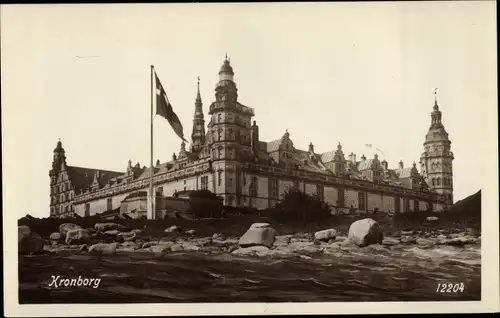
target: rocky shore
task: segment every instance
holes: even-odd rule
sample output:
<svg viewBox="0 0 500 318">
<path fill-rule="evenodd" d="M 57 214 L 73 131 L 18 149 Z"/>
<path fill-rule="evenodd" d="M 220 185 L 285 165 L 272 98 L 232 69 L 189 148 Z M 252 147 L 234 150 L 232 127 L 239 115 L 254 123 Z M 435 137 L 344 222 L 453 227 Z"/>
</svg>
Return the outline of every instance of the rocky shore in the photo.
<svg viewBox="0 0 500 318">
<path fill-rule="evenodd" d="M 98 223 L 92 228 L 83 228 L 71 223 L 60 224 L 59 230 L 45 239 L 33 232 L 26 226 L 18 226 L 19 239 L 18 244 L 20 254 L 57 253 L 67 251 L 73 251 L 79 253 L 106 254 L 129 253 L 148 253 L 155 257 L 178 252 L 189 252 L 207 254 L 225 253 L 240 256 L 268 256 L 279 257 L 298 256 L 311 257 L 311 255 L 330 254 L 334 255 L 342 251 L 351 251 L 373 245 L 382 248 L 392 249 L 400 247 L 414 246 L 425 249 L 441 246 L 467 246 L 480 244 L 481 238 L 480 233 L 474 229 L 458 232 L 443 229 L 431 232 L 413 231 L 399 231 L 387 236 L 383 234 L 375 221 L 369 218 L 355 221 L 346 234 L 333 229 L 327 229 L 313 233 L 298 233 L 279 236 L 269 223 L 255 223 L 240 237 L 226 237 L 218 232 L 209 237 L 198 237 L 195 231 L 174 226 L 165 229 L 163 237 L 144 236 L 142 229 L 127 229 L 122 225 L 114 223 Z"/>
</svg>

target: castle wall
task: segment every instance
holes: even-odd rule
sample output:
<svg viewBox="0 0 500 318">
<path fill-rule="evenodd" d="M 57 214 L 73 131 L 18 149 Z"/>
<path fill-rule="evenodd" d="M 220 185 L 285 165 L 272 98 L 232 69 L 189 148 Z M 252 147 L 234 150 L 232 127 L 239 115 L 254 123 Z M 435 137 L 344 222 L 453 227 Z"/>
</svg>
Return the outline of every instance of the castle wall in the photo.
<svg viewBox="0 0 500 318">
<path fill-rule="evenodd" d="M 106 198 L 102 198 L 95 200 L 87 202 L 90 206 L 89 210 L 90 216 L 108 211 L 108 205 L 107 207 L 108 198 L 112 198 L 112 205 L 111 209 L 115 209 L 120 207 L 122 202 L 129 193 L 124 193 L 126 194 L 121 194 L 114 196 Z M 79 216 L 84 217 L 85 215 L 85 203 L 81 203 L 76 205 L 75 206 L 75 211 Z M 145 189 L 141 191 L 147 191 Z"/>
<path fill-rule="evenodd" d="M 385 212 L 394 212 L 395 210 L 395 198 L 392 196 L 387 195 L 383 195 L 382 198 L 382 206 L 381 210 Z"/>
<path fill-rule="evenodd" d="M 344 196 L 344 207 L 349 208 L 351 207 L 351 205 L 356 209 L 360 208 L 359 207 L 358 196 L 358 191 L 347 189 L 345 189 Z"/>
<path fill-rule="evenodd" d="M 378 208 L 379 212 L 382 208 L 382 195 L 378 193 L 373 193 L 367 192 L 366 196 L 367 198 L 367 209 L 368 211 L 372 211 L 376 208 Z"/>
<path fill-rule="evenodd" d="M 336 188 L 332 187 L 325 186 L 324 189 L 324 201 L 330 205 L 334 205 L 335 206 L 337 205 L 338 195 L 338 191 Z"/>
</svg>

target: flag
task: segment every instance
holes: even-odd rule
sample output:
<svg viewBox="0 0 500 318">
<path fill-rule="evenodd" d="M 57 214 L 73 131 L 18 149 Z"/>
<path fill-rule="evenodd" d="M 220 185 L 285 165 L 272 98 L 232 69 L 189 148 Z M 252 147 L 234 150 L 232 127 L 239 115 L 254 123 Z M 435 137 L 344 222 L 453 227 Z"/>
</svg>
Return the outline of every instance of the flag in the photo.
<svg viewBox="0 0 500 318">
<path fill-rule="evenodd" d="M 173 110 L 171 103 L 169 101 L 165 91 L 155 71 L 156 93 L 156 114 L 161 116 L 167 119 L 174 131 L 183 141 L 188 142 L 184 138 L 183 131 L 183 127 L 178 117 Z"/>
<path fill-rule="evenodd" d="M 376 148 L 376 150 L 383 154 L 385 156 L 384 152 L 382 151 L 378 148 Z"/>
<path fill-rule="evenodd" d="M 371 149 L 372 145 L 373 144 L 365 144 L 366 147 L 370 147 Z"/>
</svg>

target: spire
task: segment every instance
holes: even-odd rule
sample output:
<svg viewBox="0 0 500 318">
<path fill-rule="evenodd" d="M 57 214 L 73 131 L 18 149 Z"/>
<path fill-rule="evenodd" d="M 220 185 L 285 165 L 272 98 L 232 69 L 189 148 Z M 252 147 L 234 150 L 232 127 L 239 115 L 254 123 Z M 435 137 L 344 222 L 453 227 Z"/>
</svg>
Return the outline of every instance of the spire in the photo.
<svg viewBox="0 0 500 318">
<path fill-rule="evenodd" d="M 202 103 L 201 99 L 200 88 L 200 78 L 198 75 L 197 82 L 197 91 L 196 102 L 196 106 L 199 102 L 200 105 Z"/>
<path fill-rule="evenodd" d="M 439 111 L 439 108 L 437 100 L 437 88 L 434 89 L 434 95 L 435 99 L 434 108 L 433 106 L 434 111 Z"/>
<path fill-rule="evenodd" d="M 205 124 L 203 112 L 201 96 L 200 91 L 200 78 L 198 75 L 197 82 L 197 93 L 195 103 L 195 110 L 193 120 L 193 125 L 191 137 L 192 140 L 191 145 L 191 152 L 199 152 L 204 144 L 205 142 Z"/>
</svg>

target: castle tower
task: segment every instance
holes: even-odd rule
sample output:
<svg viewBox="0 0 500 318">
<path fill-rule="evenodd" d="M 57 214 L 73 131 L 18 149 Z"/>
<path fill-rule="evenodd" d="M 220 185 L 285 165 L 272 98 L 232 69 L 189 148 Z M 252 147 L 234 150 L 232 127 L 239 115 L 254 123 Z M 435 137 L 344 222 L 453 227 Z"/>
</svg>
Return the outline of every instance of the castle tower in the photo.
<svg viewBox="0 0 500 318">
<path fill-rule="evenodd" d="M 234 72 L 227 55 L 219 72 L 219 80 L 215 89 L 215 101 L 209 106 L 209 114 L 211 117 L 208 136 L 207 145 L 209 147 L 214 169 L 214 192 L 224 197 L 224 204 L 235 206 L 239 204 L 240 184 L 240 170 L 239 166 L 240 162 L 252 159 L 252 137 L 251 120 L 254 115 L 254 110 L 238 102 L 238 90 L 234 81 Z"/>
<path fill-rule="evenodd" d="M 425 139 L 424 146 L 424 151 L 421 156 L 420 161 L 422 175 L 429 187 L 446 198 L 446 205 L 453 205 L 453 173 L 452 162 L 454 158 L 453 154 L 450 150 L 451 142 L 442 122 L 442 114 L 439 108 L 435 90 L 435 101 L 431 118 L 431 125 Z"/>
<path fill-rule="evenodd" d="M 197 89 L 197 93 L 195 101 L 195 110 L 193 120 L 193 126 L 191 138 L 192 138 L 191 147 L 191 152 L 196 153 L 200 152 L 205 142 L 205 123 L 202 106 L 202 102 L 200 92 L 200 78 L 198 77 Z"/>
<path fill-rule="evenodd" d="M 62 146 L 62 142 L 59 140 L 57 143 L 56 147 L 53 151 L 53 156 L 52 169 L 55 171 L 61 171 L 65 169 L 66 163 L 65 151 L 63 147 Z"/>
</svg>

